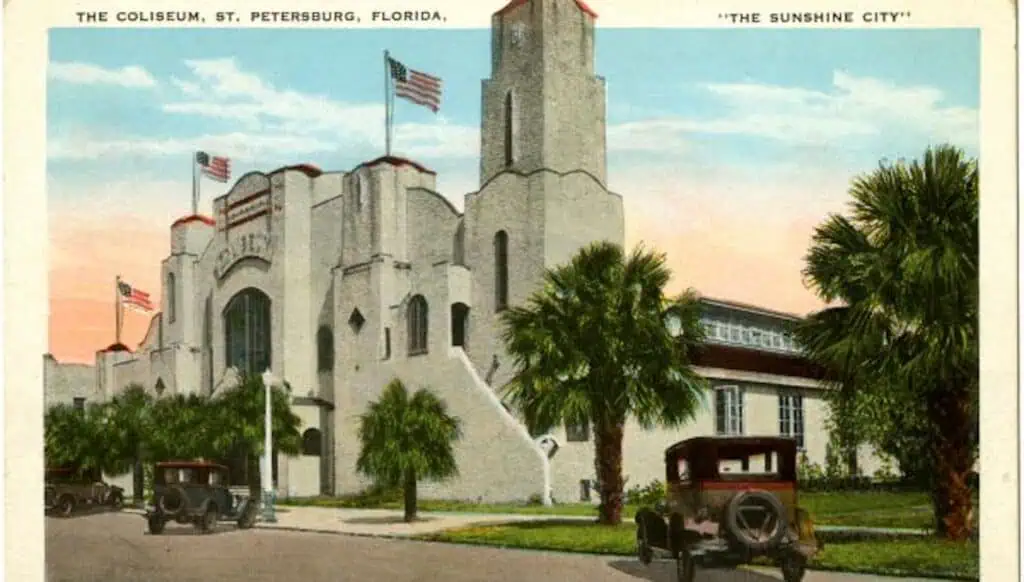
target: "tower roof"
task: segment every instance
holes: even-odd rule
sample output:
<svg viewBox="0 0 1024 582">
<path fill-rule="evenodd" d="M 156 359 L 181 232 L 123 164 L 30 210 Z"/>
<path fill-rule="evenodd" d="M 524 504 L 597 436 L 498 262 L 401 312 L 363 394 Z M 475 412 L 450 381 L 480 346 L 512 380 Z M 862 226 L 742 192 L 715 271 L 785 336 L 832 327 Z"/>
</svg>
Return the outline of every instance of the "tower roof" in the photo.
<svg viewBox="0 0 1024 582">
<path fill-rule="evenodd" d="M 502 15 L 531 1 L 532 0 L 509 0 L 511 1 L 495 13 L 497 15 Z M 581 0 L 574 0 L 577 7 L 583 12 L 596 19 L 597 15 L 586 3 Z"/>
</svg>

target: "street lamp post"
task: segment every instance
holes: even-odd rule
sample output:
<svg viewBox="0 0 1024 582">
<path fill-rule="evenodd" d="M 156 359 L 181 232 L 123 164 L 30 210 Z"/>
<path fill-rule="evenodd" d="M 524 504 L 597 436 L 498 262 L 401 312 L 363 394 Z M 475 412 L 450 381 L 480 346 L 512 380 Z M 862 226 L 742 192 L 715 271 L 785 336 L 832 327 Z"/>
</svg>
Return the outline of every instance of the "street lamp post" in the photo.
<svg viewBox="0 0 1024 582">
<path fill-rule="evenodd" d="M 262 376 L 265 392 L 265 419 L 264 465 L 261 475 L 263 494 L 263 521 L 270 523 L 276 522 L 274 510 L 274 498 L 272 468 L 272 407 L 271 402 L 274 377 L 268 368 Z"/>
</svg>

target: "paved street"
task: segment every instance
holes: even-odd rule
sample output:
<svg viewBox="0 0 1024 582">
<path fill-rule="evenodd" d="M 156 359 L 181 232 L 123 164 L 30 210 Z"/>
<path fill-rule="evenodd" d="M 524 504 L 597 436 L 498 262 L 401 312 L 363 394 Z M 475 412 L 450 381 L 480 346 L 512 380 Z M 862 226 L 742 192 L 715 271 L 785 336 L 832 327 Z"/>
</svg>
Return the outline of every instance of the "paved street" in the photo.
<svg viewBox="0 0 1024 582">
<path fill-rule="evenodd" d="M 216 580 L 226 582 L 289 581 L 320 582 L 367 581 L 398 582 L 461 581 L 516 582 L 573 581 L 600 582 L 673 581 L 673 568 L 667 563 L 643 567 L 634 560 L 425 543 L 404 540 L 267 530 L 238 531 L 232 526 L 221 526 L 215 534 L 197 535 L 191 527 L 170 524 L 163 536 L 145 534 L 145 524 L 140 515 L 103 513 L 65 519 L 46 518 L 47 581 L 54 582 L 176 582 Z M 766 575 L 752 571 L 700 571 L 697 582 L 777 582 L 780 577 L 774 571 Z M 811 572 L 805 582 L 866 582 L 883 579 L 877 577 Z"/>
</svg>

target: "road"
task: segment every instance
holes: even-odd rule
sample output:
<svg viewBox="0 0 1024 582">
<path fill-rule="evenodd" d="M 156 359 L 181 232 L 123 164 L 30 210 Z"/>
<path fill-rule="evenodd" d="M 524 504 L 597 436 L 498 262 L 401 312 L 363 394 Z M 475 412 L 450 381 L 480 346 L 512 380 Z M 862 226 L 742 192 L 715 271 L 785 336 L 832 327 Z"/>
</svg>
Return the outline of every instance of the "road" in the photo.
<svg viewBox="0 0 1024 582">
<path fill-rule="evenodd" d="M 636 582 L 641 581 L 674 582 L 672 563 L 657 563 L 644 568 L 636 560 L 511 550 L 374 538 L 262 530 L 237 531 L 233 526 L 222 526 L 213 533 L 202 535 L 185 526 L 170 524 L 161 536 L 148 535 L 141 515 L 102 513 L 73 518 L 46 518 L 46 580 L 53 582 L 177 582 L 218 580 L 224 582 L 302 581 L 311 582 L 379 581 L 384 582 L 479 582 L 547 582 Z M 778 582 L 782 576 L 742 570 L 707 570 L 698 572 L 696 582 Z M 866 582 L 883 578 L 818 572 L 809 572 L 804 582 Z"/>
</svg>

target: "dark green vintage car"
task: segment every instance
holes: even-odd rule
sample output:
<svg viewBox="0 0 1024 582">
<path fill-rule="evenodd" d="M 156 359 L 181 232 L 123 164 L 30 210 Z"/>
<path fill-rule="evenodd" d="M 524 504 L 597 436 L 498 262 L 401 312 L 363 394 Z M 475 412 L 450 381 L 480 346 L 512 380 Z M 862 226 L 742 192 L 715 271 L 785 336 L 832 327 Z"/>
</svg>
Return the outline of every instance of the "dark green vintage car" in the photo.
<svg viewBox="0 0 1024 582">
<path fill-rule="evenodd" d="M 254 526 L 258 509 L 256 502 L 247 497 L 233 494 L 228 487 L 228 469 L 221 465 L 204 461 L 174 461 L 157 463 L 154 468 L 154 484 L 153 505 L 147 508 L 145 515 L 150 533 L 155 535 L 162 533 L 166 524 L 172 521 L 181 524 L 192 524 L 202 533 L 212 532 L 219 521 L 234 521 L 241 530 Z"/>
<path fill-rule="evenodd" d="M 675 443 L 665 451 L 667 500 L 652 508 L 643 508 L 636 514 L 638 558 L 648 565 L 657 552 L 666 553 L 676 560 L 678 582 L 691 582 L 699 565 L 733 566 L 749 562 L 755 557 L 768 557 L 781 568 L 785 582 L 800 582 L 804 575 L 807 560 L 821 550 L 808 514 L 799 508 L 796 469 L 797 446 L 794 439 L 782 437 L 699 437 Z"/>
</svg>

